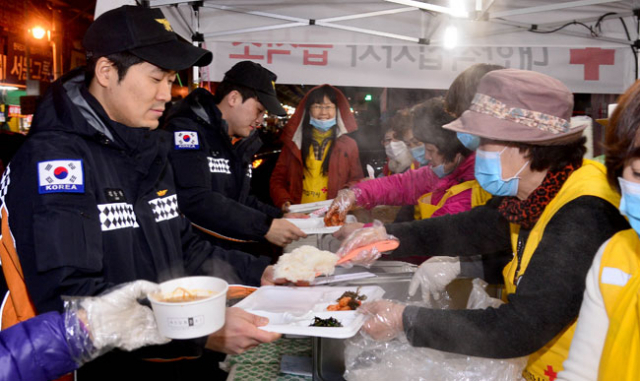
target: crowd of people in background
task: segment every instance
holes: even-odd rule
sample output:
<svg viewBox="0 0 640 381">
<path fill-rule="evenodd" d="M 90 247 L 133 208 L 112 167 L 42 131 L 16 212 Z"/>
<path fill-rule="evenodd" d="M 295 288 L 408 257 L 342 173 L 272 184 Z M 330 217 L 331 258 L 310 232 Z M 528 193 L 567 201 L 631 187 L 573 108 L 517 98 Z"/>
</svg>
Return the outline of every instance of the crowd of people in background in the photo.
<svg viewBox="0 0 640 381">
<path fill-rule="evenodd" d="M 623 93 L 607 128 L 605 165 L 585 158 L 584 125 L 572 125 L 573 95 L 562 82 L 541 73 L 486 64 L 473 65 L 455 79 L 445 96 L 433 98 L 397 112 L 385 122 L 383 144 L 387 158 L 382 178 L 365 178 L 357 142 L 350 136 L 358 127 L 346 95 L 328 83 L 312 88 L 302 99 L 281 133 L 282 149 L 269 184 L 272 205 L 251 195 L 252 158 L 262 144 L 257 133 L 266 113 L 285 115 L 274 88 L 278 76 L 255 62 L 243 61 L 230 68 L 214 94 L 199 87 L 163 116 L 177 71 L 212 63 L 212 53 L 179 40 L 159 9 L 123 5 L 96 18 L 83 40 L 89 62 L 58 79 L 39 103 L 28 138 L 10 162 L 0 160 L 0 258 L 7 291 L 1 307 L 0 380 L 50 380 L 77 369 L 78 380 L 125 379 L 198 380 L 225 376 L 215 364 L 227 354 L 237 354 L 281 336 L 258 329 L 269 320 L 229 306 L 223 329 L 201 339 L 170 341 L 158 334 L 151 311 L 136 300 L 158 288 L 156 283 L 187 275 L 208 275 L 251 286 L 283 284 L 286 280 L 274 279 L 273 257 L 246 254 L 254 244 L 269 252 L 307 236 L 287 219 L 307 217 L 290 211 L 291 205 L 333 200 L 326 214 L 343 222 L 352 210 L 392 204 L 410 208 L 410 217 L 394 223 L 345 223 L 334 236 L 342 242 L 337 254 L 383 240 L 398 239 L 400 246 L 389 256 L 420 264 L 411 283 L 410 294 L 420 288 L 424 298 L 440 293 L 458 277 L 479 277 L 503 287 L 504 305 L 482 310 L 442 310 L 383 300 L 363 304 L 359 311 L 368 315 L 363 331 L 376 340 L 391 340 L 403 334 L 412 345 L 466 355 L 501 359 L 529 356 L 522 376 L 528 380 L 633 380 L 640 372 L 640 299 L 640 82 Z M 371 265 L 382 253 L 370 249 L 361 251 L 350 263 Z M 116 327 L 100 324 L 100 317 L 113 314 L 130 316 Z"/>
</svg>

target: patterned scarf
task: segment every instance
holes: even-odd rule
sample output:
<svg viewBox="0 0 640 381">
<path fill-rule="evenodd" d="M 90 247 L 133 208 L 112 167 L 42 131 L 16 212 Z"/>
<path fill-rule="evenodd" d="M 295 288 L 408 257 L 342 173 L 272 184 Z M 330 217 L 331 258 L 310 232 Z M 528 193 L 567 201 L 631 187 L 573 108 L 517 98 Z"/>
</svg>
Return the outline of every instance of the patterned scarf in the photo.
<svg viewBox="0 0 640 381">
<path fill-rule="evenodd" d="M 516 197 L 506 197 L 502 202 L 498 208 L 499 213 L 512 223 L 518 224 L 525 229 L 529 229 L 533 227 L 546 207 L 556 195 L 566 180 L 576 168 L 571 163 L 563 168 L 553 171 L 549 171 L 542 182 L 531 194 L 526 200 L 520 200 Z"/>
<path fill-rule="evenodd" d="M 331 143 L 331 138 L 334 129 L 330 129 L 324 132 L 317 129 L 313 127 L 312 134 L 313 139 L 311 142 L 313 148 L 315 159 L 318 161 L 322 161 L 323 156 L 327 145 Z"/>
</svg>

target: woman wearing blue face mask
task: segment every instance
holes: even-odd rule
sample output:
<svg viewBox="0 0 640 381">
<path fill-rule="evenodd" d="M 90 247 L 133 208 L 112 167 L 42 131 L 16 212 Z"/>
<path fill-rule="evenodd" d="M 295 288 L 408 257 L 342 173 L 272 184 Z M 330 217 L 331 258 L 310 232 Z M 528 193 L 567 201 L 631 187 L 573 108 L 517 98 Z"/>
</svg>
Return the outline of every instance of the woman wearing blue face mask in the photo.
<svg viewBox="0 0 640 381">
<path fill-rule="evenodd" d="M 573 94 L 562 83 L 551 77 L 531 71 L 505 69 L 490 72 L 482 78 L 471 106 L 460 118 L 444 127 L 457 132 L 471 133 L 482 138 L 476 154 L 475 175 L 480 185 L 495 196 L 488 203 L 464 213 L 402 224 L 386 225 L 386 231 L 377 226 L 374 238 L 370 227 L 352 233 L 342 247 L 352 247 L 386 238 L 389 233 L 399 239 L 401 246 L 390 255 L 394 258 L 414 254 L 449 256 L 454 255 L 467 256 L 500 252 L 512 253 L 512 259 L 502 270 L 507 303 L 496 309 L 443 311 L 383 301 L 363 305 L 363 310 L 372 316 L 363 327 L 372 337 L 389 339 L 403 332 L 412 344 L 465 355 L 498 358 L 530 357 L 522 376 L 526 379 L 551 380 L 555 378 L 568 354 L 585 285 L 585 277 L 598 248 L 613 235 L 629 225 L 617 211 L 619 197 L 608 184 L 604 165 L 583 158 L 586 139 L 581 135 L 585 125 L 572 127 L 570 122 L 573 106 Z M 460 271 L 460 264 L 442 262 L 440 273 L 454 274 Z M 365 261 L 378 253 L 361 253 L 358 257 Z M 423 288 L 429 288 L 432 280 L 425 275 Z"/>
<path fill-rule="evenodd" d="M 274 204 L 286 211 L 291 204 L 310 203 L 334 198 L 339 190 L 356 182 L 364 177 L 359 158 L 359 152 L 356 142 L 345 134 L 358 128 L 347 99 L 341 91 L 329 85 L 323 85 L 314 88 L 301 100 L 294 114 L 284 128 L 282 137 L 283 147 L 271 177 L 270 192 Z"/>
<path fill-rule="evenodd" d="M 456 133 L 457 139 L 452 139 L 450 135 L 438 141 L 448 141 L 447 158 L 450 163 L 444 164 L 445 158 L 439 153 L 445 149 L 429 139 L 429 132 L 421 133 L 420 130 L 435 124 L 428 121 L 413 123 L 413 140 L 418 140 L 416 136 L 421 135 L 425 142 L 422 146 L 412 149 L 412 154 L 417 156 L 424 155 L 423 168 L 415 172 L 407 172 L 402 176 L 395 176 L 387 180 L 388 184 L 380 182 L 361 184 L 365 187 L 376 187 L 364 192 L 359 192 L 356 186 L 351 193 L 349 190 L 341 191 L 330 209 L 329 213 L 339 214 L 341 220 L 345 219 L 348 212 L 355 205 L 369 208 L 378 205 L 417 205 L 419 197 L 423 199 L 422 210 L 418 207 L 413 217 L 418 219 L 462 212 L 472 207 L 484 204 L 488 195 L 476 184 L 467 183 L 465 186 L 473 185 L 473 189 L 456 187 L 453 192 L 447 192 L 447 199 L 443 198 L 444 193 L 452 186 L 473 180 L 474 176 L 472 169 L 474 156 L 468 154 L 479 146 L 479 136 L 460 132 Z M 480 80 L 486 73 L 505 68 L 501 66 L 481 63 L 471 66 L 458 75 L 451 85 L 444 98 L 444 109 L 435 114 L 447 114 L 437 118 L 452 120 L 460 116 L 470 106 Z M 439 162 L 430 171 L 428 166 L 431 155 L 438 156 Z M 474 265 L 468 266 L 468 273 L 482 273 L 482 267 Z M 488 267 L 501 267 L 502 260 L 485 262 Z M 456 157 L 458 150 L 465 159 L 455 164 Z M 435 185 L 437 177 L 444 181 L 439 186 Z M 426 181 L 417 181 L 416 178 L 433 178 Z M 432 154 L 427 154 L 426 149 L 428 145 Z M 461 144 L 453 148 L 458 140 Z M 451 183 L 450 179 L 458 179 Z M 418 106 L 412 111 L 417 111 Z"/>
<path fill-rule="evenodd" d="M 427 164 L 428 161 L 425 156 L 424 144 L 415 138 L 412 131 L 412 109 L 406 108 L 397 111 L 394 115 L 383 122 L 383 126 L 386 130 L 382 142 L 387 157 L 387 161 L 382 169 L 382 176 L 389 176 L 395 174 L 402 173 L 410 169 L 417 169 Z"/>
<path fill-rule="evenodd" d="M 418 169 L 357 184 L 348 189 L 340 191 L 327 213 L 345 215 L 354 205 L 369 208 L 379 205 L 417 205 L 415 219 L 428 218 L 468 211 L 473 205 L 473 199 L 477 198 L 477 203 L 482 203 L 490 197 L 474 181 L 474 166 L 475 154 L 464 146 L 457 138 L 454 132 L 442 129 L 442 125 L 449 123 L 455 119 L 445 112 L 442 98 L 433 98 L 412 108 L 413 138 L 421 143 L 425 148 L 424 155 L 429 164 Z"/>
<path fill-rule="evenodd" d="M 558 375 L 558 380 L 637 380 L 640 373 L 640 363 L 638 359 L 640 348 L 640 158 L 640 142 L 638 138 L 640 122 L 640 82 L 636 82 L 622 95 L 614 112 L 610 118 L 605 141 L 605 160 L 609 183 L 621 193 L 620 212 L 627 217 L 632 228 L 618 233 L 600 247 L 586 278 L 586 286 L 575 334 L 567 360 L 563 363 L 565 371 Z"/>
</svg>

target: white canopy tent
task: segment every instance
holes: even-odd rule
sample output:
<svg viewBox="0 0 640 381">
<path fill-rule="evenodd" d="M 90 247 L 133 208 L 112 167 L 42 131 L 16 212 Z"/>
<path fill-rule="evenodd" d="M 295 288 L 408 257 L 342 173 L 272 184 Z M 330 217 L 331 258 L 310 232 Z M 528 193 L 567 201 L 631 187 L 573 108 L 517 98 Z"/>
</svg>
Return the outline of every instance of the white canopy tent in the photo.
<svg viewBox="0 0 640 381">
<path fill-rule="evenodd" d="M 638 38 L 638 21 L 633 9 L 640 9 L 640 1 L 590 0 L 568 1 L 532 0 L 460 0 L 468 13 L 467 17 L 454 17 L 448 14 L 449 1 L 378 0 L 207 0 L 196 2 L 184 0 L 150 0 L 143 3 L 152 7 L 160 7 L 176 31 L 188 40 L 202 40 L 205 47 L 214 53 L 214 63 L 200 72 L 204 80 L 220 81 L 227 69 L 240 60 L 250 59 L 260 63 L 279 75 L 278 83 L 301 84 L 333 83 L 337 85 L 445 89 L 460 71 L 477 62 L 494 63 L 510 67 L 540 71 L 560 79 L 575 92 L 598 93 L 621 93 L 635 80 L 637 69 L 636 55 L 632 46 Z M 96 16 L 109 9 L 125 4 L 136 4 L 135 0 L 97 0 Z M 448 50 L 443 47 L 445 29 L 454 25 L 458 31 L 458 47 Z"/>
</svg>

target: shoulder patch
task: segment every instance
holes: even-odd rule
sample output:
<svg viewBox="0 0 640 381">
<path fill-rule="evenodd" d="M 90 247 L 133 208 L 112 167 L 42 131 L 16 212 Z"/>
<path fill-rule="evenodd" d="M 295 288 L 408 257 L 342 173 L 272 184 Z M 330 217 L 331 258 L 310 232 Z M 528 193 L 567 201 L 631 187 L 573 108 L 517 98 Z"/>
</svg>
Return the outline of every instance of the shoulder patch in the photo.
<svg viewBox="0 0 640 381">
<path fill-rule="evenodd" d="M 179 150 L 182 149 L 199 149 L 199 141 L 197 132 L 193 131 L 174 131 L 174 148 Z"/>
<path fill-rule="evenodd" d="M 48 161 L 38 162 L 38 174 L 39 194 L 54 193 L 85 193 L 83 173 L 83 167 L 82 160 L 52 160 Z"/>
</svg>

